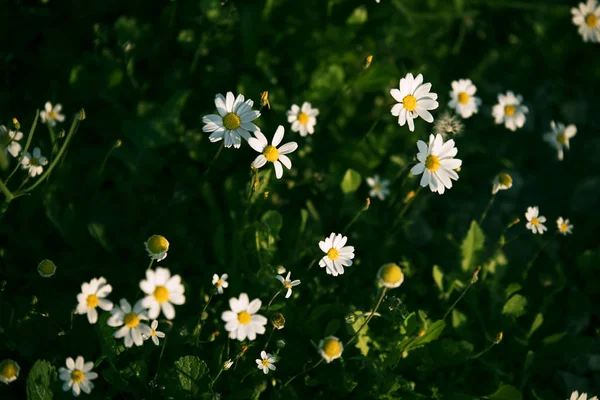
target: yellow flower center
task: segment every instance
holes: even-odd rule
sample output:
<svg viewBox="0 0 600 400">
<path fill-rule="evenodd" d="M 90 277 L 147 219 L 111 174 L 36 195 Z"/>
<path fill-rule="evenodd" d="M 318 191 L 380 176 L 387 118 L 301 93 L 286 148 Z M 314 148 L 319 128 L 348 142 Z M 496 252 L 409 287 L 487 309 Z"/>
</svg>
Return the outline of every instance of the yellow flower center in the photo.
<svg viewBox="0 0 600 400">
<path fill-rule="evenodd" d="M 434 155 L 429 155 L 426 159 L 425 165 L 427 169 L 431 172 L 435 172 L 440 166 L 440 161 L 438 157 Z"/>
<path fill-rule="evenodd" d="M 499 174 L 499 178 L 498 179 L 501 185 L 506 186 L 511 186 L 512 184 L 512 178 L 509 174 L 503 173 L 501 174 Z"/>
<path fill-rule="evenodd" d="M 299 121 L 302 125 L 306 125 L 307 124 L 309 120 L 309 116 L 305 113 L 304 112 L 300 112 L 297 117 L 298 123 Z"/>
<path fill-rule="evenodd" d="M 322 346 L 323 351 L 328 357 L 332 358 L 337 356 L 341 354 L 342 350 L 341 346 L 338 340 L 333 338 L 330 338 L 325 340 Z"/>
<path fill-rule="evenodd" d="M 155 329 L 151 329 L 151 337 L 156 336 L 156 331 Z"/>
<path fill-rule="evenodd" d="M 48 260 L 43 260 L 38 267 L 40 272 L 44 275 L 51 275 L 55 272 L 56 268 L 55 264 L 52 261 Z"/>
<path fill-rule="evenodd" d="M 163 303 L 169 300 L 169 291 L 166 287 L 162 286 L 157 286 L 155 289 L 153 294 L 158 303 Z"/>
<path fill-rule="evenodd" d="M 417 99 L 411 94 L 406 96 L 405 96 L 402 101 L 404 108 L 408 111 L 413 111 L 416 109 L 417 103 Z"/>
<path fill-rule="evenodd" d="M 539 219 L 534 217 L 531 221 L 532 225 L 537 226 L 541 223 L 540 222 Z"/>
<path fill-rule="evenodd" d="M 30 165 L 35 166 L 40 166 L 40 163 L 38 158 L 32 157 L 30 160 Z"/>
<path fill-rule="evenodd" d="M 246 325 L 250 323 L 251 321 L 251 314 L 246 311 L 241 311 L 243 312 L 238 313 L 238 322 L 243 325 Z"/>
<path fill-rule="evenodd" d="M 75 383 L 79 383 L 83 381 L 85 377 L 84 373 L 82 371 L 78 370 L 74 370 L 71 374 L 71 380 Z"/>
<path fill-rule="evenodd" d="M 266 367 L 268 367 L 269 363 L 268 359 L 263 359 L 262 361 L 262 365 Z"/>
<path fill-rule="evenodd" d="M 380 191 L 381 189 L 381 185 L 379 184 L 375 184 L 373 188 L 377 191 Z"/>
<path fill-rule="evenodd" d="M 97 296 L 95 294 L 92 294 L 88 295 L 86 300 L 86 304 L 88 308 L 95 308 L 97 305 L 99 300 Z"/>
<path fill-rule="evenodd" d="M 218 279 L 216 283 L 217 288 L 218 287 L 221 287 L 223 282 L 222 281 L 221 279 Z"/>
<path fill-rule="evenodd" d="M 160 235 L 152 235 L 148 240 L 147 245 L 149 250 L 154 254 L 158 254 L 168 250 L 169 244 L 166 238 Z"/>
<path fill-rule="evenodd" d="M 16 377 L 17 373 L 17 369 L 15 363 L 11 361 L 7 360 L 5 361 L 4 361 L 0 367 L 0 375 L 1 375 L 7 379 L 11 378 Z"/>
<path fill-rule="evenodd" d="M 562 133 L 557 134 L 556 138 L 557 142 L 563 145 L 566 145 L 567 141 L 567 140 L 566 136 L 564 132 L 560 132 Z"/>
<path fill-rule="evenodd" d="M 234 113 L 229 113 L 224 117 L 223 118 L 223 124 L 226 129 L 230 130 L 234 130 L 240 127 L 241 123 L 239 116 Z"/>
<path fill-rule="evenodd" d="M 268 147 L 267 145 L 263 151 L 263 154 L 267 160 L 267 161 L 272 162 L 273 162 L 277 161 L 279 156 L 279 152 L 276 147 L 269 145 Z"/>
<path fill-rule="evenodd" d="M 465 92 L 460 92 L 458 95 L 458 102 L 463 105 L 467 104 L 470 98 L 470 96 Z"/>
<path fill-rule="evenodd" d="M 568 231 L 568 227 L 566 223 L 564 221 L 560 226 L 559 228 L 562 233 L 563 231 L 563 233 Z"/>
<path fill-rule="evenodd" d="M 402 271 L 398 265 L 394 264 L 390 264 L 385 266 L 382 270 L 381 275 L 381 279 L 386 283 L 391 284 L 395 284 L 399 282 L 403 277 Z"/>
<path fill-rule="evenodd" d="M 588 27 L 592 28 L 596 27 L 596 26 L 598 22 L 598 17 L 593 13 L 591 13 L 587 15 L 585 19 L 585 22 Z"/>
<path fill-rule="evenodd" d="M 283 286 L 287 289 L 289 289 L 293 287 L 291 284 L 291 281 L 285 280 L 283 284 Z"/>
<path fill-rule="evenodd" d="M 516 107 L 512 105 L 508 105 L 504 107 L 504 109 L 505 115 L 510 116 L 514 115 L 516 111 Z"/>
<path fill-rule="evenodd" d="M 124 318 L 124 322 L 127 327 L 131 328 L 135 328 L 140 322 L 139 318 L 138 317 L 135 313 L 131 312 L 127 314 L 126 314 Z"/>
<path fill-rule="evenodd" d="M 51 110 L 48 114 L 48 119 L 51 120 L 55 119 L 57 115 L 56 112 L 52 111 Z"/>
<path fill-rule="evenodd" d="M 339 255 L 339 251 L 337 249 L 333 248 L 331 248 L 327 253 L 328 258 L 332 260 L 332 261 L 338 259 Z"/>
</svg>

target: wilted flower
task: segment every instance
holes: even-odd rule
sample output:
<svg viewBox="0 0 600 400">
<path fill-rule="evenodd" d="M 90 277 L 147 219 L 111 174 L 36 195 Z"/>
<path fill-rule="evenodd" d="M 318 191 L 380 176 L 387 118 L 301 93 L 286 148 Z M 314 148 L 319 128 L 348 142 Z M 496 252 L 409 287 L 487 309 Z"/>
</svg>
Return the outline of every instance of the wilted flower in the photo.
<svg viewBox="0 0 600 400">
<path fill-rule="evenodd" d="M 285 279 L 281 275 L 277 275 L 276 277 L 282 284 L 287 291 L 285 297 L 288 298 L 292 295 L 292 287 L 299 285 L 301 282 L 300 280 L 296 280 L 292 281 L 290 278 L 291 274 L 289 271 Z"/>
<path fill-rule="evenodd" d="M 555 147 L 558 153 L 558 158 L 561 162 L 564 157 L 564 149 L 569 149 L 570 145 L 569 140 L 576 135 L 577 131 L 576 126 L 572 124 L 565 127 L 565 125 L 561 123 L 556 123 L 553 121 L 551 121 L 551 127 L 552 131 L 544 134 L 544 139 L 554 147 Z"/>
<path fill-rule="evenodd" d="M 451 135 L 457 136 L 462 133 L 464 126 L 462 122 L 455 116 L 447 112 L 446 112 L 434 123 L 434 131 L 436 135 L 438 134 L 444 137 Z"/>
<path fill-rule="evenodd" d="M 159 338 L 164 338 L 165 336 L 165 332 L 157 331 L 158 323 L 157 319 L 153 320 L 150 327 L 151 327 L 151 331 L 150 335 L 142 334 L 144 340 L 152 339 L 153 343 L 157 346 L 159 345 Z"/>
<path fill-rule="evenodd" d="M 5 152 L 16 158 L 20 153 L 22 148 L 19 142 L 17 142 L 23 138 L 23 133 L 21 132 L 9 130 L 3 124 L 0 128 L 0 149 L 4 148 Z"/>
<path fill-rule="evenodd" d="M 223 365 L 223 369 L 225 370 L 229 370 L 233 364 L 234 362 L 230 359 L 226 361 L 225 361 Z"/>
<path fill-rule="evenodd" d="M 166 258 L 170 243 L 168 241 L 164 236 L 158 235 L 152 235 L 144 244 L 150 258 L 159 261 L 161 261 Z"/>
<path fill-rule="evenodd" d="M 229 285 L 227 281 L 228 277 L 228 274 L 222 274 L 220 278 L 217 274 L 213 274 L 212 284 L 216 286 L 218 294 L 223 294 L 224 290 L 223 289 L 228 287 Z"/>
<path fill-rule="evenodd" d="M 505 173 L 500 173 L 494 178 L 492 192 L 494 195 L 500 190 L 506 190 L 511 188 L 513 183 L 512 177 L 509 174 Z"/>
<path fill-rule="evenodd" d="M 275 328 L 279 330 L 284 328 L 285 324 L 285 319 L 282 313 L 276 313 L 271 316 L 271 322 L 274 328 Z"/>
</svg>

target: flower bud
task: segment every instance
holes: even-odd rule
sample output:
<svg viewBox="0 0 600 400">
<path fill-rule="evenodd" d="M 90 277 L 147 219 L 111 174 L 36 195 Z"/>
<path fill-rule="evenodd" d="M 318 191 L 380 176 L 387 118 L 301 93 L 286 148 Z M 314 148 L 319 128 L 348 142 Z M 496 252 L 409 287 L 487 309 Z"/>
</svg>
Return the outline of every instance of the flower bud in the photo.
<svg viewBox="0 0 600 400">
<path fill-rule="evenodd" d="M 285 324 L 285 320 L 284 316 L 280 313 L 276 313 L 271 316 L 271 322 L 274 328 L 279 330 L 284 328 Z"/>
<path fill-rule="evenodd" d="M 38 264 L 38 271 L 41 277 L 48 278 L 54 275 L 56 271 L 56 265 L 50 260 L 44 260 Z"/>
</svg>

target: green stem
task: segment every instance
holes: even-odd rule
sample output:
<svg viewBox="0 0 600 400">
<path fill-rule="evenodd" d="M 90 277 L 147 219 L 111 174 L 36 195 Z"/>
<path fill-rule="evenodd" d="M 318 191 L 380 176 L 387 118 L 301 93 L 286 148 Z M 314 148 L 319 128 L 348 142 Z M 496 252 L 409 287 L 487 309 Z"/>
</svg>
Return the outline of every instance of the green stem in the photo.
<svg viewBox="0 0 600 400">
<path fill-rule="evenodd" d="M 202 310 L 199 317 L 197 325 L 199 325 L 198 332 L 196 336 L 196 346 L 200 345 L 200 341 L 199 341 L 202 329 L 203 329 L 204 323 L 202 323 L 202 317 L 211 302 L 215 292 L 213 291 L 210 296 L 209 299 Z"/>
<path fill-rule="evenodd" d="M 447 317 L 459 302 L 464 296 L 473 284 L 477 282 L 477 278 L 478 274 L 481 269 L 480 265 L 473 274 L 472 278 L 471 279 L 464 290 L 443 316 L 444 321 Z"/>
<path fill-rule="evenodd" d="M 314 369 L 322 363 L 324 359 L 322 357 L 320 360 L 311 367 L 307 369 L 306 369 L 299 373 L 295 375 L 287 381 L 284 383 L 282 387 L 284 387 L 291 383 L 293 380 L 300 376 L 309 372 Z"/>
<path fill-rule="evenodd" d="M 263 350 L 266 350 L 269 343 L 272 337 L 275 330 L 275 327 L 273 327 L 263 348 Z"/>
<path fill-rule="evenodd" d="M 99 169 L 98 173 L 98 177 L 101 177 L 102 173 L 109 158 L 111 154 L 115 149 L 119 147 L 117 144 L 121 145 L 120 144 L 120 141 L 117 141 L 111 147 L 104 158 L 102 163 Z"/>
<path fill-rule="evenodd" d="M 36 114 L 28 135 L 28 138 L 25 145 L 24 149 L 23 149 L 15 167 L 9 176 L 7 177 L 6 181 L 7 185 L 10 179 L 14 175 L 21 165 L 23 159 L 31 144 L 31 143 L 39 117 L 39 110 L 36 110 Z"/>
<path fill-rule="evenodd" d="M 157 365 L 157 368 L 155 374 L 154 379 L 155 381 L 158 375 L 161 363 L 165 349 L 168 337 L 166 334 L 163 343 L 163 344 Z"/>
<path fill-rule="evenodd" d="M 369 322 L 374 315 L 381 304 L 388 288 L 384 287 L 381 292 L 381 294 L 375 306 L 365 321 L 351 338 L 346 342 L 345 346 L 347 346 L 351 344 L 358 336 L 361 331 Z"/>
<path fill-rule="evenodd" d="M 150 270 L 151 266 L 152 267 L 154 260 L 154 258 L 151 258 L 151 260 L 147 268 L 147 270 Z"/>
<path fill-rule="evenodd" d="M 224 138 L 219 148 L 211 162 L 210 162 L 204 175 L 205 177 L 209 175 L 208 174 L 212 166 L 216 161 L 220 155 L 224 147 Z"/>
<path fill-rule="evenodd" d="M 493 204 L 495 199 L 495 195 L 493 194 L 491 198 L 483 212 L 479 220 L 479 226 L 481 226 L 487 215 L 490 209 Z"/>
<path fill-rule="evenodd" d="M 3 181 L 0 178 L 0 192 L 1 190 L 5 197 L 5 203 L 7 204 L 11 202 L 14 197 L 14 196 L 10 191 Z"/>
<path fill-rule="evenodd" d="M 470 357 L 472 359 L 476 359 L 483 355 L 489 351 L 497 344 L 496 342 L 492 342 L 492 344 L 483 350 L 476 354 Z"/>
<path fill-rule="evenodd" d="M 522 280 L 526 280 L 531 269 L 534 263 L 550 241 L 551 241 L 552 237 L 549 238 L 551 239 L 546 240 L 539 248 L 538 250 L 533 257 L 526 266 L 522 275 Z"/>
<path fill-rule="evenodd" d="M 364 205 L 347 225 L 344 229 L 343 231 L 343 235 L 347 235 L 346 234 L 349 229 L 358 219 L 362 214 L 363 212 L 367 211 L 370 205 L 370 198 L 367 198 L 365 205 Z"/>
<path fill-rule="evenodd" d="M 279 290 L 279 291 L 275 293 L 275 294 L 271 299 L 269 302 L 265 311 L 265 313 L 268 312 L 269 309 L 272 303 L 279 294 L 281 293 L 282 289 Z"/>
</svg>

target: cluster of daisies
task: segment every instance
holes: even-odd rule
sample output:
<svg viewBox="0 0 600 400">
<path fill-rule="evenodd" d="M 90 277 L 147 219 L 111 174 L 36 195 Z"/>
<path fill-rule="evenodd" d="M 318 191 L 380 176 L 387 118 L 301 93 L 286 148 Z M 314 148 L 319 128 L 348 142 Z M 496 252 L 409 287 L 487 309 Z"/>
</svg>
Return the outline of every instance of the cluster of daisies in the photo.
<svg viewBox="0 0 600 400">
<path fill-rule="evenodd" d="M 526 228 L 531 231 L 535 234 L 542 234 L 547 231 L 547 227 L 543 224 L 546 222 L 546 217 L 539 214 L 539 209 L 536 205 L 532 207 L 528 207 L 525 216 L 527 221 Z M 557 233 L 565 236 L 569 234 L 572 234 L 573 226 L 568 219 L 563 219 L 563 217 L 559 217 L 556 221 L 557 229 Z"/>
<path fill-rule="evenodd" d="M 43 156 L 39 147 L 34 147 L 31 153 L 29 152 L 22 153 L 23 149 L 20 142 L 25 137 L 20 130 L 20 125 L 16 119 L 13 121 L 14 129 L 10 129 L 3 125 L 0 126 L 0 148 L 4 149 L 5 153 L 11 155 L 12 157 L 20 160 L 21 166 L 28 174 L 31 178 L 41 175 L 45 167 L 48 163 L 47 157 Z M 61 114 L 62 107 L 59 103 L 53 106 L 51 102 L 46 102 L 43 111 L 40 112 L 41 121 L 51 127 L 56 126 L 57 122 L 63 122 L 65 118 L 64 114 Z"/>
</svg>

